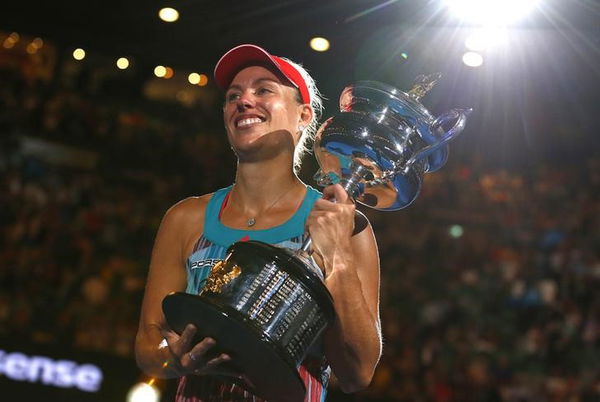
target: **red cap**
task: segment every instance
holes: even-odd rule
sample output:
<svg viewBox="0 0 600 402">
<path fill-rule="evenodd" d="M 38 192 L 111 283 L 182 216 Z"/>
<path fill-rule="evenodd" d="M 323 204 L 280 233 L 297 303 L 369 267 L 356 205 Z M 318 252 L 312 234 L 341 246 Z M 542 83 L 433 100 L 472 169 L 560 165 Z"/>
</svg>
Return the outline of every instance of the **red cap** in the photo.
<svg viewBox="0 0 600 402">
<path fill-rule="evenodd" d="M 294 86 L 300 91 L 302 102 L 310 104 L 310 94 L 306 83 L 301 73 L 293 66 L 282 58 L 270 54 L 265 50 L 255 45 L 249 44 L 244 44 L 233 48 L 223 55 L 217 63 L 214 71 L 214 75 L 217 85 L 224 89 L 228 88 L 236 74 L 243 68 L 251 65 L 255 63 L 272 65 L 278 71 Z"/>
</svg>

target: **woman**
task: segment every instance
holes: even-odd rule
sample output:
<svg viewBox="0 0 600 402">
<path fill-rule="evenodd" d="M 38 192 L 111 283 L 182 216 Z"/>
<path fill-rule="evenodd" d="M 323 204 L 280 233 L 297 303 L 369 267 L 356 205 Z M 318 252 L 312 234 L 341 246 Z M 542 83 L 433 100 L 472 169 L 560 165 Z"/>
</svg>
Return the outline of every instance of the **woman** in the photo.
<svg viewBox="0 0 600 402">
<path fill-rule="evenodd" d="M 160 304 L 168 293 L 182 290 L 197 294 L 202 281 L 216 261 L 225 258 L 225 251 L 232 242 L 246 239 L 259 240 L 292 248 L 301 246 L 306 229 L 312 237 L 313 254 L 324 274 L 324 282 L 333 297 L 337 319 L 325 332 L 319 345 L 298 369 L 307 389 L 306 401 L 323 401 L 331 367 L 343 392 L 353 392 L 368 386 L 381 353 L 381 340 L 379 316 L 379 263 L 376 244 L 370 224 L 354 233 L 355 210 L 353 202 L 338 184 L 324 189 L 324 198 L 315 190 L 302 183 L 295 173 L 308 136 L 315 131 L 320 101 L 313 81 L 303 68 L 287 60 L 274 56 L 254 45 L 241 45 L 227 52 L 219 61 L 215 69 L 215 80 L 226 92 L 223 113 L 228 140 L 238 159 L 235 184 L 212 194 L 186 199 L 169 208 L 162 221 L 154 244 L 136 344 L 136 355 L 139 367 L 149 374 L 163 378 L 180 377 L 177 401 L 230 400 L 256 400 L 229 369 L 230 356 L 222 354 L 215 357 L 209 352 L 218 346 L 214 339 L 206 338 L 196 344 L 191 343 L 197 329 L 189 324 L 180 336 L 168 328 Z M 336 203 L 327 200 L 335 197 Z"/>
</svg>

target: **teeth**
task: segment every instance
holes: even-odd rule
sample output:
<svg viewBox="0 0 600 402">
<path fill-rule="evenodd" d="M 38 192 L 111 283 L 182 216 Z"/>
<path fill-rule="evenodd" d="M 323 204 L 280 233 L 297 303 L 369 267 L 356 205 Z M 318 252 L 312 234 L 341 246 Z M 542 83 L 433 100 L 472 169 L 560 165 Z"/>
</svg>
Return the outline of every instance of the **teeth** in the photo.
<svg viewBox="0 0 600 402">
<path fill-rule="evenodd" d="M 253 124 L 262 122 L 263 121 L 259 118 L 245 118 L 247 119 L 243 119 L 237 122 L 237 127 L 242 127 L 247 126 Z"/>
</svg>

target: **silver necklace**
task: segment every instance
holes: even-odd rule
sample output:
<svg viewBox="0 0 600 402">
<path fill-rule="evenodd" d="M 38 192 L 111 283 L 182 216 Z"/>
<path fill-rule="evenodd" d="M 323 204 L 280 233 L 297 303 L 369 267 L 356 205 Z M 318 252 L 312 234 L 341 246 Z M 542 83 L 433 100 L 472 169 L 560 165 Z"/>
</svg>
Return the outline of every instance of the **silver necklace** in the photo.
<svg viewBox="0 0 600 402">
<path fill-rule="evenodd" d="M 257 215 L 253 217 L 249 217 L 247 220 L 247 227 L 251 227 L 255 225 L 256 223 L 256 218 L 261 215 L 265 213 L 269 210 L 279 201 L 287 194 L 289 193 L 294 186 L 293 184 L 289 189 L 280 195 L 274 202 L 269 205 L 269 207 L 262 211 Z"/>
</svg>

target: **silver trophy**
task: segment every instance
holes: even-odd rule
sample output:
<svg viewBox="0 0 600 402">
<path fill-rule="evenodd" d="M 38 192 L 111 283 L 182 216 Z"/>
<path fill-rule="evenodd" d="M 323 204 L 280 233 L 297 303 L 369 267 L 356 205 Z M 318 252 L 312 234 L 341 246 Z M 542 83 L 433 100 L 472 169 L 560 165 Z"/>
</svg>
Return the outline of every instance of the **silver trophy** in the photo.
<svg viewBox="0 0 600 402">
<path fill-rule="evenodd" d="M 294 251 L 256 241 L 238 242 L 229 247 L 227 257 L 213 267 L 199 295 L 177 292 L 164 297 L 163 308 L 169 326 L 180 334 L 188 323 L 194 323 L 198 329 L 197 340 L 209 336 L 215 338 L 220 352 L 228 352 L 234 359 L 237 369 L 244 373 L 244 386 L 257 395 L 273 402 L 299 402 L 304 400 L 305 388 L 297 369 L 320 334 L 335 320 L 335 311 L 332 298 L 324 284 L 322 273 L 310 257 L 310 235 L 302 247 Z M 470 109 L 453 109 L 434 119 L 419 101 L 440 76 L 420 77 L 414 88 L 407 94 L 380 82 L 362 81 L 345 88 L 340 98 L 340 113 L 328 119 L 317 132 L 314 151 L 320 166 L 316 179 L 321 186 L 339 182 L 354 200 L 379 210 L 395 210 L 408 206 L 418 195 L 424 173 L 439 169 L 446 162 L 448 150 L 446 143 L 462 131 Z"/>
<path fill-rule="evenodd" d="M 424 173 L 436 171 L 444 165 L 448 156 L 447 142 L 457 136 L 464 128 L 467 117 L 472 109 L 452 109 L 435 118 L 421 103 L 420 99 L 433 87 L 441 75 L 439 73 L 426 76 L 419 76 L 414 87 L 406 93 L 383 83 L 372 81 L 361 81 L 344 88 L 340 98 L 340 112 L 323 123 L 316 135 L 314 151 L 321 170 L 314 176 L 320 185 L 341 183 L 352 198 L 360 203 L 378 210 L 389 211 L 401 209 L 411 204 L 417 196 L 421 188 Z"/>
</svg>

